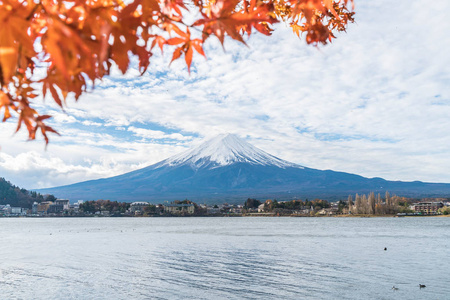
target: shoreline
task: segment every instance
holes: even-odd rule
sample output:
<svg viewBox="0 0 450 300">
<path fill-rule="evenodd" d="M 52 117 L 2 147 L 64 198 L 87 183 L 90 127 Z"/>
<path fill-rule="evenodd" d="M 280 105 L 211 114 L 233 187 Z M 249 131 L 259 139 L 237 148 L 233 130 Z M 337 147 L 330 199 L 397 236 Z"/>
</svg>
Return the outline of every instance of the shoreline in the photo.
<svg viewBox="0 0 450 300">
<path fill-rule="evenodd" d="M 283 218 L 287 217 L 294 218 L 385 218 L 424 217 L 436 217 L 443 218 L 450 217 L 450 215 L 412 215 L 408 216 L 388 215 L 324 215 L 317 216 L 301 215 L 285 215 L 267 214 L 257 213 L 255 214 L 247 214 L 237 215 L 239 214 L 231 215 L 233 214 L 227 215 L 228 214 L 220 215 L 160 215 L 138 216 L 131 216 L 127 215 L 121 216 L 108 216 L 92 215 L 64 216 L 60 216 L 56 215 L 50 216 L 0 216 L 0 219 L 17 218 L 22 218 L 26 219 L 30 218 L 34 219 L 47 218 L 191 218 L 195 217 L 204 218 L 220 218 L 229 217 L 233 218 L 248 217 L 279 217 Z"/>
</svg>

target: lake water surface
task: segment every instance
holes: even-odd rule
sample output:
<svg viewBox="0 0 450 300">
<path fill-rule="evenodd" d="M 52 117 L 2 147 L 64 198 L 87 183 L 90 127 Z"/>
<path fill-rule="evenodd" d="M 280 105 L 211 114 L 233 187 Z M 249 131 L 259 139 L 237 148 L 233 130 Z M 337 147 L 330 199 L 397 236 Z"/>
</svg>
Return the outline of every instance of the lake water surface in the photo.
<svg viewBox="0 0 450 300">
<path fill-rule="evenodd" d="M 450 218 L 423 217 L 419 218 L 250 218 L 0 218 L 1 237 L 0 242 L 0 299 L 256 299 L 450 299 Z M 420 289 L 418 284 L 425 284 L 426 288 Z M 391 290 L 394 285 L 399 290 Z"/>
</svg>

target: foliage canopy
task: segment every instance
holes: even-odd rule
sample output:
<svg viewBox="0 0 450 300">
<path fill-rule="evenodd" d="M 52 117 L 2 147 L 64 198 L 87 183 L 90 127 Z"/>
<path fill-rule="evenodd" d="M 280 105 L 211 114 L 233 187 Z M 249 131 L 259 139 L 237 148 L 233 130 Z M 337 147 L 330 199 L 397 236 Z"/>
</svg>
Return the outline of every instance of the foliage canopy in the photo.
<svg viewBox="0 0 450 300">
<path fill-rule="evenodd" d="M 169 48 L 172 53 L 172 61 L 183 57 L 189 71 L 194 52 L 206 57 L 203 47 L 204 41 L 215 35 L 223 45 L 226 36 L 245 44 L 244 36 L 258 32 L 269 36 L 273 29 L 271 25 L 278 22 L 286 22 L 299 37 L 302 32 L 306 34 L 306 42 L 313 45 L 324 44 L 333 39 L 335 31 L 344 31 L 348 23 L 353 21 L 353 12 L 346 6 L 354 0 L 137 0 L 131 1 L 111 0 L 0 0 L 0 108 L 3 112 L 3 122 L 16 113 L 18 120 L 17 132 L 23 124 L 29 132 L 29 139 L 35 139 L 37 131 L 41 132 L 48 144 L 47 132 L 57 132 L 44 123 L 51 116 L 39 114 L 32 106 L 33 99 L 42 93 L 44 97 L 48 94 L 62 108 L 69 94 L 77 99 L 100 79 L 109 74 L 114 63 L 124 74 L 130 66 L 130 56 L 138 57 L 140 73 L 146 72 L 155 49 Z M 201 31 L 201 38 L 192 36 L 191 30 Z"/>
</svg>

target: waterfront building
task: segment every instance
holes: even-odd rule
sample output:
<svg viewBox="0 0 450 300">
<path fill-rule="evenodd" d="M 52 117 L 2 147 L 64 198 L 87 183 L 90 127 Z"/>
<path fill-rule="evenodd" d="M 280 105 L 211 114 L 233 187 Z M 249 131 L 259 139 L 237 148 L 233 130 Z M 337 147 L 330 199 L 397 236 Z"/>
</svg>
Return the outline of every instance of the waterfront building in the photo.
<svg viewBox="0 0 450 300">
<path fill-rule="evenodd" d="M 194 214 L 195 210 L 195 208 L 194 204 L 165 204 L 164 207 L 164 211 L 165 213 L 178 214 Z"/>
<path fill-rule="evenodd" d="M 416 203 L 414 206 L 414 211 L 417 212 L 432 213 L 436 213 L 440 208 L 444 207 L 444 204 L 441 202 L 419 202 L 421 203 Z"/>
<path fill-rule="evenodd" d="M 63 206 L 63 210 L 69 210 L 70 208 L 70 201 L 66 199 L 59 199 L 55 200 L 55 202 L 56 205 L 61 205 Z"/>
<path fill-rule="evenodd" d="M 20 207 L 11 207 L 11 209 L 10 214 L 13 215 L 21 215 L 22 213 L 22 208 Z"/>
<path fill-rule="evenodd" d="M 130 206 L 130 212 L 135 213 L 142 213 L 144 212 L 144 208 L 148 206 L 150 204 L 147 202 L 132 202 Z"/>
<path fill-rule="evenodd" d="M 207 214 L 216 214 L 220 213 L 220 208 L 216 207 L 207 206 L 206 211 L 207 209 Z"/>
<path fill-rule="evenodd" d="M 73 210 L 73 211 L 77 213 L 79 212 L 79 208 L 82 203 L 84 203 L 84 201 L 82 200 L 78 200 L 76 203 L 72 204 L 69 205 L 69 208 Z"/>
<path fill-rule="evenodd" d="M 258 212 L 261 213 L 259 212 L 264 212 L 265 204 L 266 203 L 263 203 L 259 205 L 258 208 Z"/>
<path fill-rule="evenodd" d="M 36 202 L 35 201 L 32 205 L 32 214 L 37 214 L 38 212 L 38 203 Z"/>
<path fill-rule="evenodd" d="M 324 208 L 320 210 L 317 214 L 322 215 L 335 215 L 337 212 L 337 208 Z"/>
<path fill-rule="evenodd" d="M 52 201 L 45 201 L 40 203 L 39 203 L 37 207 L 37 213 L 40 214 L 46 214 L 48 209 L 53 203 Z"/>
<path fill-rule="evenodd" d="M 7 204 L 3 206 L 1 210 L 2 214 L 5 215 L 10 215 L 11 213 L 11 206 L 8 204 Z"/>
<path fill-rule="evenodd" d="M 55 204 L 49 204 L 47 211 L 48 214 L 52 213 L 53 214 L 57 214 L 62 213 L 64 209 L 64 205 L 60 204 L 53 203 Z"/>
</svg>

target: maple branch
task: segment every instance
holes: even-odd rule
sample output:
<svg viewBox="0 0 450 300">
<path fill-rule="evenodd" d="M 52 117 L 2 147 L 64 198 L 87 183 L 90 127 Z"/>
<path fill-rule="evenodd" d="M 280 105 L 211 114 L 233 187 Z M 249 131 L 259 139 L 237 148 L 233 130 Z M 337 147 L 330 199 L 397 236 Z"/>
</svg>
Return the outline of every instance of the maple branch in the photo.
<svg viewBox="0 0 450 300">
<path fill-rule="evenodd" d="M 34 15 L 36 12 L 38 7 L 42 6 L 41 3 L 41 1 L 40 1 L 36 4 L 35 5 L 30 13 L 25 19 L 25 20 L 29 21 Z M 44 9 L 45 11 L 45 8 Z"/>
<path fill-rule="evenodd" d="M 45 99 L 47 92 L 62 109 L 69 94 L 74 94 L 76 99 L 93 89 L 96 81 L 110 74 L 114 62 L 124 74 L 130 67 L 130 55 L 138 58 L 140 71 L 145 72 L 150 64 L 154 45 L 158 45 L 162 52 L 165 45 L 174 49 L 172 61 L 184 57 L 189 72 L 194 52 L 206 56 L 203 47 L 204 40 L 216 35 L 224 48 L 224 38 L 229 37 L 246 45 L 244 37 L 259 32 L 268 36 L 273 29 L 268 25 L 281 21 L 288 23 L 295 34 L 306 33 L 306 42 L 315 46 L 331 41 L 336 31 L 345 31 L 347 24 L 354 22 L 353 15 L 347 8 L 347 4 L 353 0 L 182 0 L 155 0 L 135 1 L 113 0 L 91 1 L 9 0 L 7 5 L 0 5 L 2 27 L 0 33 L 2 52 L 0 58 L 0 108 L 5 107 L 4 120 L 10 117 L 9 108 L 19 113 L 18 130 L 23 123 L 27 128 L 30 139 L 34 139 L 39 128 L 48 143 L 47 132 L 56 132 L 43 123 L 49 118 L 30 107 L 30 101 L 41 92 Z M 35 68 L 47 68 L 46 77 L 42 79 L 32 78 Z M 191 11 L 197 19 L 188 25 L 181 10 Z M 190 29 L 202 34 L 202 38 L 191 38 Z M 33 83 L 42 83 L 42 91 L 35 87 Z M 139 45 L 139 39 L 145 39 L 145 46 Z M 43 50 L 35 51 L 38 43 Z M 172 38 L 173 30 L 177 36 Z"/>
</svg>

